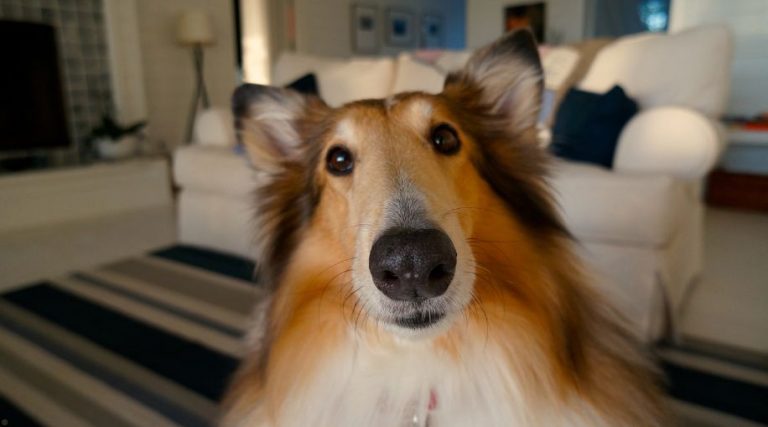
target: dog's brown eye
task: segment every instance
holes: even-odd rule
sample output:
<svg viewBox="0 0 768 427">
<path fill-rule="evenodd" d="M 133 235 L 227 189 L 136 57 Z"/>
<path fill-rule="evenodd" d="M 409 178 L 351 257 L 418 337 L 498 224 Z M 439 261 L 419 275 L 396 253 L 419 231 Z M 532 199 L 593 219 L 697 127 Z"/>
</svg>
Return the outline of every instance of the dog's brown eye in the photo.
<svg viewBox="0 0 768 427">
<path fill-rule="evenodd" d="M 346 148 L 342 146 L 334 146 L 328 151 L 326 159 L 327 170 L 334 175 L 346 175 L 352 172 L 354 164 L 352 153 Z"/>
<path fill-rule="evenodd" d="M 431 135 L 431 141 L 438 152 L 448 155 L 456 153 L 460 147 L 460 141 L 454 129 L 446 124 L 441 124 L 434 128 Z"/>
</svg>

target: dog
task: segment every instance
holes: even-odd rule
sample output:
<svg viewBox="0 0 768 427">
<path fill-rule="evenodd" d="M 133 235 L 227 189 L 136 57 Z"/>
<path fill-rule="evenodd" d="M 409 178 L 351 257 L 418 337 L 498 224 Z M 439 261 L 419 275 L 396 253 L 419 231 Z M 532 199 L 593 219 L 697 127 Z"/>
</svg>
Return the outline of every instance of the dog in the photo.
<svg viewBox="0 0 768 427">
<path fill-rule="evenodd" d="M 222 424 L 226 426 L 652 426 L 667 425 L 658 376 L 641 347 L 590 285 L 570 247 L 575 243 L 557 213 L 546 183 L 547 154 L 536 143 L 535 129 L 544 81 L 536 44 L 529 31 L 517 31 L 475 52 L 463 69 L 448 76 L 441 94 L 409 92 L 381 100 L 361 100 L 333 109 L 317 98 L 274 87 L 244 85 L 237 89 L 232 101 L 239 135 L 255 168 L 260 172 L 256 218 L 258 275 L 271 290 L 264 327 L 253 332 L 255 344 L 229 387 Z"/>
</svg>

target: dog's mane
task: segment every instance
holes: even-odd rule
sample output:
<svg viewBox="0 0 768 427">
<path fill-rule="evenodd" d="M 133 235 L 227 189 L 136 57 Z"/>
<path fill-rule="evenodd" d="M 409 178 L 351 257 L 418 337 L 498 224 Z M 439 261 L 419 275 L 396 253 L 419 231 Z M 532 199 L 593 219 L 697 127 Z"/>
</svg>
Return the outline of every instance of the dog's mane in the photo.
<svg viewBox="0 0 768 427">
<path fill-rule="evenodd" d="M 448 77 L 445 92 L 439 96 L 443 103 L 451 110 L 453 117 L 459 118 L 461 129 L 472 136 L 477 143 L 478 152 L 472 159 L 474 165 L 481 175 L 508 207 L 512 213 L 535 232 L 565 236 L 570 236 L 557 211 L 550 187 L 545 179 L 548 174 L 549 157 L 538 145 L 534 129 L 526 129 L 514 134 L 510 133 L 508 124 L 509 118 L 499 114 L 494 114 L 489 106 L 479 102 L 481 89 L 470 81 L 464 81 L 459 85 L 452 84 L 459 76 L 454 74 Z"/>
<path fill-rule="evenodd" d="M 277 286 L 281 275 L 300 239 L 301 230 L 308 224 L 312 217 L 319 201 L 323 185 L 315 179 L 315 172 L 320 160 L 323 138 L 329 127 L 328 108 L 318 99 L 310 98 L 304 112 L 294 125 L 299 133 L 301 155 L 297 158 L 284 158 L 279 170 L 260 182 L 254 192 L 254 198 L 258 201 L 254 215 L 256 229 L 257 263 L 257 274 L 261 283 L 271 289 Z"/>
</svg>

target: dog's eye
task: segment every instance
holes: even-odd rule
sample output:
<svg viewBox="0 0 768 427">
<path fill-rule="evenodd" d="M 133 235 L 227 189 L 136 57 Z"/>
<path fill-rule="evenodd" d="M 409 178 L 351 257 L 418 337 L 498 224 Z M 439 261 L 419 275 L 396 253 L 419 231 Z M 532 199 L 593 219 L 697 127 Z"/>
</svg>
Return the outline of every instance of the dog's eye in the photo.
<svg viewBox="0 0 768 427">
<path fill-rule="evenodd" d="M 448 155 L 458 152 L 461 144 L 459 139 L 454 129 L 450 126 L 446 124 L 440 124 L 433 129 L 431 135 L 431 141 L 437 151 L 443 154 Z"/>
<path fill-rule="evenodd" d="M 335 175 L 346 175 L 352 172 L 354 164 L 352 153 L 345 147 L 341 146 L 334 146 L 329 149 L 326 158 L 326 167 L 329 172 Z"/>
</svg>

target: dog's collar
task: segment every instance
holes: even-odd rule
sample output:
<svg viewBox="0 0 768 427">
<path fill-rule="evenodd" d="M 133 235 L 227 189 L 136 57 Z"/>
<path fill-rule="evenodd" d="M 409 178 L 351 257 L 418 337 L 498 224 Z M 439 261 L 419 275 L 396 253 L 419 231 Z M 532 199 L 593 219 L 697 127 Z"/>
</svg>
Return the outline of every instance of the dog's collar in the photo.
<svg viewBox="0 0 768 427">
<path fill-rule="evenodd" d="M 431 389 L 427 406 L 426 411 L 422 412 L 419 411 L 415 412 L 411 420 L 412 421 L 411 426 L 416 427 L 429 427 L 430 423 L 430 413 L 437 408 L 437 395 L 433 388 Z"/>
</svg>

